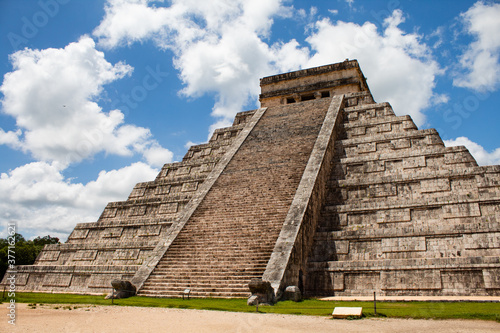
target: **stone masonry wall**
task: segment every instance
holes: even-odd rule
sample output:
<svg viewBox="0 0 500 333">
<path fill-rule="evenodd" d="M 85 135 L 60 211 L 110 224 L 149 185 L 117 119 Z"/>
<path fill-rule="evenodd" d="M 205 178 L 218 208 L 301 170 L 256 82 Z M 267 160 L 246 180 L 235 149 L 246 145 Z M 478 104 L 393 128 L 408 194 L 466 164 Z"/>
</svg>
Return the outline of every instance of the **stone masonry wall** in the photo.
<svg viewBox="0 0 500 333">
<path fill-rule="evenodd" d="M 356 105 L 345 109 L 342 140 L 337 141 L 335 169 L 328 184 L 330 195 L 323 209 L 322 218 L 315 235 L 315 244 L 309 259 L 307 291 L 315 295 L 369 295 L 374 291 L 387 295 L 500 295 L 500 287 L 500 166 L 479 167 L 465 147 L 445 147 L 435 129 L 418 130 L 409 116 L 396 117 L 388 103 Z"/>
</svg>

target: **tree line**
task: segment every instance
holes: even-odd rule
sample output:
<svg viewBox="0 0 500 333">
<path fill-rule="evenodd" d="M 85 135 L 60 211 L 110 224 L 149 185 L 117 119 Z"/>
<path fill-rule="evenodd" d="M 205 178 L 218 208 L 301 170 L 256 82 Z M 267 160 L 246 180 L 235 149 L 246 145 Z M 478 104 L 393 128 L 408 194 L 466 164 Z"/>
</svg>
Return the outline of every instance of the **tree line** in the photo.
<svg viewBox="0 0 500 333">
<path fill-rule="evenodd" d="M 0 237 L 0 282 L 8 268 L 8 259 L 12 259 L 13 254 L 15 258 L 15 265 L 30 265 L 34 263 L 38 255 L 46 244 L 55 244 L 60 243 L 59 238 L 48 235 L 43 237 L 39 236 L 32 240 L 27 240 L 20 234 L 17 233 L 13 236 L 15 240 L 15 244 L 13 247 L 11 240 L 11 258 L 8 257 L 9 251 L 9 237 L 2 239 Z M 13 249 L 14 253 L 12 253 Z"/>
</svg>

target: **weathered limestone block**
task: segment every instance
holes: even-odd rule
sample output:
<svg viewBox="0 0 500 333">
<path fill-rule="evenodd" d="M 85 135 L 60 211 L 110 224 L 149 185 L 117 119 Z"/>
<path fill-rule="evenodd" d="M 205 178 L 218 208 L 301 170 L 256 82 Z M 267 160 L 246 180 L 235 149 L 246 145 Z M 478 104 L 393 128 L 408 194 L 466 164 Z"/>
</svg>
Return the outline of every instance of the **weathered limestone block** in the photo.
<svg viewBox="0 0 500 333">
<path fill-rule="evenodd" d="M 487 249 L 500 248 L 500 232 L 496 232 L 494 233 L 486 233 L 466 234 L 463 236 L 464 248 L 467 249 Z"/>
<path fill-rule="evenodd" d="M 37 260 L 42 261 L 57 261 L 60 255 L 60 251 L 45 251 L 45 250 L 41 252 L 39 258 L 38 256 Z"/>
<path fill-rule="evenodd" d="M 380 290 L 380 272 L 373 271 L 373 272 L 347 273 L 344 274 L 344 290 L 350 290 L 352 294 L 371 294 L 373 291 Z"/>
<path fill-rule="evenodd" d="M 416 130 L 418 129 L 414 122 L 410 119 L 411 120 L 407 120 L 403 122 L 403 128 L 406 130 Z"/>
<path fill-rule="evenodd" d="M 480 175 L 476 175 L 476 180 L 479 188 L 500 187 L 500 173 L 487 173 Z"/>
<path fill-rule="evenodd" d="M 381 252 L 380 250 L 381 246 L 381 240 L 364 240 L 362 241 L 351 241 L 349 244 L 349 252 L 348 259 L 355 261 L 361 260 L 359 261 L 379 259 Z"/>
<path fill-rule="evenodd" d="M 411 146 L 411 141 L 408 139 L 395 139 L 397 140 L 392 140 L 391 142 L 393 149 L 397 150 L 400 149 L 410 148 Z"/>
<path fill-rule="evenodd" d="M 492 268 L 490 269 L 483 269 L 483 277 L 486 290 L 487 289 L 500 289 L 500 268 Z"/>
<path fill-rule="evenodd" d="M 361 225 L 370 224 L 378 222 L 378 218 L 377 218 L 376 214 L 370 213 L 360 213 L 356 214 L 348 214 L 348 225 Z"/>
<path fill-rule="evenodd" d="M 353 127 L 350 132 L 351 136 L 357 136 L 364 135 L 366 130 L 366 127 Z"/>
<path fill-rule="evenodd" d="M 28 281 L 29 275 L 28 273 L 16 273 L 15 276 L 15 282 L 16 286 L 24 286 L 26 285 Z M 9 274 L 6 274 L 6 278 L 7 276 Z"/>
<path fill-rule="evenodd" d="M 272 287 L 271 286 L 270 282 L 259 279 L 253 279 L 249 282 L 248 286 L 252 296 L 257 296 L 259 304 L 273 304 L 275 300 L 274 299 L 275 295 Z"/>
<path fill-rule="evenodd" d="M 483 273 L 482 269 L 458 270 L 452 268 L 449 270 L 445 270 L 441 271 L 441 278 L 443 291 L 447 292 L 456 293 L 465 293 L 470 292 L 474 290 L 480 290 L 485 288 L 485 282 L 483 277 Z"/>
<path fill-rule="evenodd" d="M 297 286 L 289 286 L 287 287 L 286 288 L 283 297 L 286 300 L 291 300 L 295 302 L 299 302 L 302 301 L 302 294 L 300 290 Z"/>
<path fill-rule="evenodd" d="M 381 290 L 423 290 L 436 289 L 438 290 L 442 288 L 441 283 L 440 270 L 400 270 L 396 271 L 381 271 Z"/>
<path fill-rule="evenodd" d="M 348 112 L 347 115 L 347 119 L 350 121 L 354 121 L 358 119 L 358 112 L 354 111 L 352 112 Z M 346 101 L 349 102 L 349 100 Z"/>
<path fill-rule="evenodd" d="M 375 142 L 371 142 L 367 143 L 362 143 L 358 144 L 357 149 L 357 153 L 360 154 L 368 153 L 377 151 L 377 143 Z"/>
<path fill-rule="evenodd" d="M 156 187 L 156 191 L 155 194 L 158 195 L 163 195 L 168 194 L 170 193 L 171 185 L 160 185 Z"/>
<path fill-rule="evenodd" d="M 71 284 L 72 276 L 71 274 L 46 274 L 44 277 L 43 281 L 42 286 L 47 287 L 67 287 Z"/>
<path fill-rule="evenodd" d="M 331 282 L 332 280 L 332 286 L 334 291 L 343 291 L 344 289 L 344 273 L 340 272 L 330 272 Z"/>
<path fill-rule="evenodd" d="M 337 254 L 348 254 L 349 252 L 349 241 L 336 240 L 334 244 L 335 244 L 335 249 Z"/>
<path fill-rule="evenodd" d="M 129 198 L 135 198 L 144 196 L 146 188 L 141 185 L 143 184 L 137 184 L 134 188 L 129 196 Z"/>
<path fill-rule="evenodd" d="M 181 167 L 180 166 L 177 170 L 176 168 L 175 175 L 186 175 L 190 173 L 191 167 L 192 166 L 185 166 Z"/>
<path fill-rule="evenodd" d="M 345 200 L 349 199 L 350 200 L 362 199 L 367 197 L 367 189 L 368 188 L 359 186 L 360 187 L 354 187 L 346 189 L 342 189 L 342 191 L 347 191 L 347 195 L 343 195 L 342 198 Z"/>
<path fill-rule="evenodd" d="M 409 252 L 422 251 L 426 251 L 426 241 L 425 237 L 399 237 L 397 238 L 386 238 L 382 239 L 382 252 Z"/>
<path fill-rule="evenodd" d="M 465 148 L 466 147 L 450 147 L 453 148 L 460 148 L 463 150 L 461 151 L 454 151 L 453 153 L 449 153 L 445 154 L 445 163 L 448 164 L 472 163 L 476 164 L 476 162 L 472 156 Z"/>
<path fill-rule="evenodd" d="M 426 161 L 425 156 L 416 156 L 414 157 L 410 157 L 403 159 L 403 168 L 406 169 L 414 168 L 425 167 L 426 165 Z"/>
<path fill-rule="evenodd" d="M 123 227 L 112 227 L 110 228 L 106 228 L 102 233 L 102 237 L 105 238 L 118 238 L 122 235 L 123 229 Z"/>
<path fill-rule="evenodd" d="M 444 144 L 439 134 L 436 133 L 431 135 L 426 136 L 426 139 L 427 145 L 433 145 L 444 146 Z"/>
<path fill-rule="evenodd" d="M 377 110 L 378 109 L 375 108 L 371 109 L 365 110 L 364 116 L 365 120 L 367 118 L 373 118 L 377 116 Z"/>
<path fill-rule="evenodd" d="M 339 220 L 339 225 L 342 226 L 347 226 L 348 224 L 348 214 L 344 213 L 340 213 L 338 214 Z"/>
<path fill-rule="evenodd" d="M 150 226 L 145 226 L 140 228 L 137 233 L 137 236 L 156 236 L 160 234 L 161 230 L 161 225 L 148 225 Z"/>
<path fill-rule="evenodd" d="M 93 260 L 96 258 L 98 250 L 77 250 L 72 259 L 75 261 L 79 261 L 80 260 L 84 261 L 87 260 Z"/>
<path fill-rule="evenodd" d="M 162 169 L 159 174 L 158 173 L 157 179 L 166 178 L 170 171 L 170 167 L 167 163 Z"/>
<path fill-rule="evenodd" d="M 373 161 L 371 162 L 366 162 L 364 172 L 366 173 L 381 172 L 385 170 L 385 161 Z"/>
<path fill-rule="evenodd" d="M 370 186 L 368 192 L 368 196 L 371 197 L 383 197 L 396 196 L 398 192 L 397 193 L 397 188 L 396 184 L 390 183 L 386 183 L 388 184 L 379 184 Z"/>
<path fill-rule="evenodd" d="M 106 207 L 102 214 L 100 218 L 112 218 L 116 216 L 117 214 L 117 208 L 107 207 Z"/>
<path fill-rule="evenodd" d="M 183 184 L 182 189 L 181 191 L 184 192 L 196 191 L 198 187 L 198 182 L 188 182 Z"/>
<path fill-rule="evenodd" d="M 130 260 L 137 259 L 139 255 L 140 251 L 139 249 L 118 249 L 114 252 L 113 256 L 113 260 Z"/>
<path fill-rule="evenodd" d="M 114 292 L 106 297 L 106 299 L 118 299 L 131 297 L 136 295 L 136 288 L 130 281 L 118 280 L 113 280 L 112 279 L 111 284 L 114 290 Z"/>
<path fill-rule="evenodd" d="M 83 239 L 87 238 L 88 232 L 89 234 L 89 229 L 74 229 L 73 231 L 68 238 L 69 239 Z"/>
<path fill-rule="evenodd" d="M 411 221 L 411 216 L 410 209 L 390 209 L 388 210 L 381 210 L 377 211 L 377 215 L 376 220 L 377 223 L 391 223 L 400 222 Z"/>
<path fill-rule="evenodd" d="M 480 208 L 478 203 L 463 203 L 461 204 L 457 204 L 447 205 L 443 206 L 443 218 L 447 219 L 461 217 L 476 217 L 481 216 Z"/>
<path fill-rule="evenodd" d="M 391 132 L 392 130 L 392 124 L 389 122 L 385 123 L 383 123 L 379 125 L 378 124 L 377 132 L 383 133 L 387 132 Z"/>
<path fill-rule="evenodd" d="M 94 272 L 96 273 L 92 274 L 89 280 L 88 285 L 89 288 L 98 288 L 103 289 L 105 288 L 109 290 L 110 282 L 110 281 L 117 280 L 121 280 L 123 275 L 119 274 L 102 274 L 98 272 Z"/>
<path fill-rule="evenodd" d="M 129 209 L 129 216 L 141 216 L 146 214 L 147 205 L 140 205 L 138 206 L 134 206 Z"/>
<path fill-rule="evenodd" d="M 420 192 L 423 193 L 439 192 L 446 191 L 450 191 L 451 189 L 450 184 L 450 180 L 447 178 L 440 178 L 438 179 L 432 179 L 422 180 L 420 183 Z"/>
<path fill-rule="evenodd" d="M 172 203 L 167 203 L 161 204 L 158 213 L 161 214 L 172 214 L 177 212 L 178 210 L 178 203 L 176 202 L 170 202 Z"/>
</svg>

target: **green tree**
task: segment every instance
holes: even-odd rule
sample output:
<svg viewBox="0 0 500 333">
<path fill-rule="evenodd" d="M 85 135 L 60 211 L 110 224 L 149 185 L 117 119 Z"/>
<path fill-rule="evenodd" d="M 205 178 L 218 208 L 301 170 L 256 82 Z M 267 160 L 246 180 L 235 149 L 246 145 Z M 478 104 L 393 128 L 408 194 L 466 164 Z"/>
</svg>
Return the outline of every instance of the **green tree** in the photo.
<svg viewBox="0 0 500 333">
<path fill-rule="evenodd" d="M 37 236 L 33 241 L 34 245 L 38 246 L 42 246 L 42 247 L 47 244 L 55 244 L 59 243 L 59 238 L 55 237 L 50 237 L 52 236 L 48 235 L 43 237 Z"/>
<path fill-rule="evenodd" d="M 33 240 L 27 240 L 20 234 L 17 233 L 14 235 L 15 239 L 15 246 L 11 248 L 11 256 L 14 256 L 16 265 L 30 265 L 34 263 L 38 255 L 46 244 L 55 244 L 59 243 L 59 239 L 56 237 L 51 237 L 50 235 L 42 237 L 38 236 Z M 0 240 L 0 280 L 2 279 L 8 268 L 9 241 L 9 237 Z"/>
</svg>

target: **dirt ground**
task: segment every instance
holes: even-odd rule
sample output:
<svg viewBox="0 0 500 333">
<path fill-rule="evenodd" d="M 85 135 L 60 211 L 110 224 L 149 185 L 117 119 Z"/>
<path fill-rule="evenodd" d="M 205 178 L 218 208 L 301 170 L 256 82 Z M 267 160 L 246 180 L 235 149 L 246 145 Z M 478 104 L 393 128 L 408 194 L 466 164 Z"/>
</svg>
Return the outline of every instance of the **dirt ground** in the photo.
<svg viewBox="0 0 500 333">
<path fill-rule="evenodd" d="M 240 313 L 198 310 L 190 310 L 112 306 L 96 306 L 72 305 L 70 310 L 68 305 L 37 305 L 35 309 L 30 308 L 27 304 L 16 304 L 16 326 L 8 324 L 8 313 L 7 304 L 0 304 L 0 332 L 51 332 L 96 332 L 101 333 L 114 332 L 243 332 L 402 332 L 462 332 L 466 333 L 481 332 L 500 332 L 500 323 L 488 321 L 470 320 L 422 320 L 388 319 L 335 320 L 321 317 L 250 313 Z"/>
</svg>

